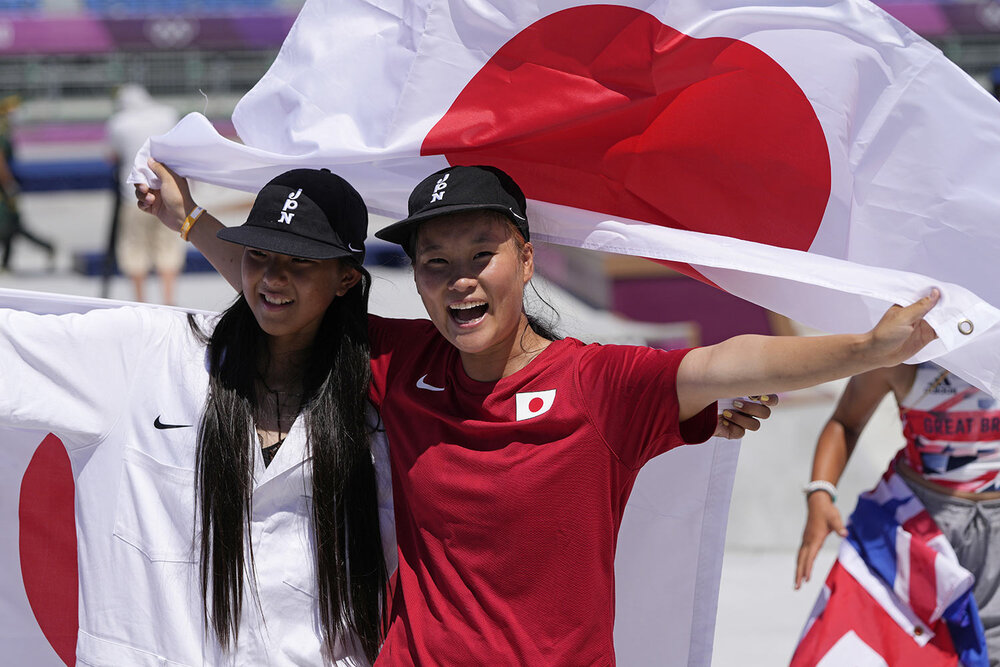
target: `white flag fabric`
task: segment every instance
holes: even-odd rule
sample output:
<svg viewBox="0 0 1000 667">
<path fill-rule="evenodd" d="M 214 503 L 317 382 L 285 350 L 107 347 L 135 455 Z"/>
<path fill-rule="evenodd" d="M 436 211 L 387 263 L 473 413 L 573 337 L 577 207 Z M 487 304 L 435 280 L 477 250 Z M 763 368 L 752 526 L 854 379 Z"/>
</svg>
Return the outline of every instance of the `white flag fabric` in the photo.
<svg viewBox="0 0 1000 667">
<path fill-rule="evenodd" d="M 292 167 L 327 167 L 354 183 L 374 211 L 402 217 L 408 192 L 419 179 L 449 164 L 491 164 L 507 170 L 527 192 L 533 239 L 669 260 L 728 291 L 827 332 L 866 331 L 890 304 L 910 302 L 937 284 L 945 296 L 928 318 L 940 337 L 914 361 L 930 358 L 994 394 L 1000 394 L 1000 283 L 993 278 L 1000 231 L 990 223 L 997 210 L 1000 167 L 1000 107 L 990 95 L 921 38 L 866 0 L 745 3 L 739 0 L 650 0 L 587 5 L 565 0 L 307 0 L 271 69 L 237 106 L 233 119 L 242 144 L 220 138 L 205 118 L 193 113 L 145 149 L 187 177 L 251 191 Z M 141 152 L 132 178 L 152 178 Z"/>
<path fill-rule="evenodd" d="M 616 557 L 616 649 L 618 665 L 710 666 L 726 524 L 739 443 L 715 439 L 703 445 L 678 448 L 649 462 L 638 476 L 623 518 Z M 88 499 L 75 492 L 75 480 L 82 471 L 74 469 L 57 428 L 17 429 L 0 426 L 0 580 L 0 642 L 4 647 L 4 664 L 44 667 L 76 664 L 79 604 L 128 605 L 129 596 L 113 596 L 107 588 L 85 580 L 88 570 L 77 571 L 77 541 L 87 542 L 87 524 L 74 519 Z M 42 314 L 64 314 L 132 304 L 103 300 L 0 289 L 0 307 Z M 64 350 L 52 348 L 50 362 L 54 369 L 63 369 L 79 362 Z M 118 485 L 119 479 L 90 479 L 90 484 Z M 0 349 L 0 371 L 6 366 L 9 349 Z M 150 655 L 150 664 L 180 664 Z M 99 378 L 94 378 L 95 397 L 103 390 Z M 185 644 L 201 638 L 175 637 L 174 641 Z M 136 609 L 136 614 L 146 618 L 150 609 Z M 101 616 L 101 609 L 89 609 L 88 616 Z M 118 608 L 106 613 L 122 616 Z"/>
<path fill-rule="evenodd" d="M 58 435 L 48 430 L 0 427 L 0 536 L 0 642 L 3 646 L 3 664 L 40 666 L 75 665 L 78 619 L 79 581 L 77 567 L 77 539 L 74 506 L 75 473 L 69 456 Z M 44 314 L 82 313 L 93 309 L 129 305 L 123 302 L 0 289 L 0 307 Z M 51 361 L 57 367 L 74 362 L 54 348 Z M 94 392 L 102 391 L 99 381 L 95 380 Z M 0 371 L 7 367 L 4 359 L 0 358 Z M 5 391 L 17 392 L 18 388 L 6 387 Z M 106 482 L 116 485 L 117 479 Z"/>
</svg>

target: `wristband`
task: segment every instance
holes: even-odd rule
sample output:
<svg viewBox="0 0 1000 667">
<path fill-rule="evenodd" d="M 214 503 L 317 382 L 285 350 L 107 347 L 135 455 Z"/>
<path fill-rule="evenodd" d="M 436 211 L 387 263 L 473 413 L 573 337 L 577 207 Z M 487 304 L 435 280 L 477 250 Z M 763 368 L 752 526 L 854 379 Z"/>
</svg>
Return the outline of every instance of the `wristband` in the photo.
<svg viewBox="0 0 1000 667">
<path fill-rule="evenodd" d="M 817 491 L 823 491 L 829 494 L 835 503 L 837 499 L 837 490 L 834 484 L 825 480 L 814 480 L 803 486 L 803 491 L 807 497 Z"/>
<path fill-rule="evenodd" d="M 184 242 L 188 240 L 189 233 L 204 211 L 203 207 L 196 206 L 186 217 L 180 230 L 180 235 Z"/>
</svg>

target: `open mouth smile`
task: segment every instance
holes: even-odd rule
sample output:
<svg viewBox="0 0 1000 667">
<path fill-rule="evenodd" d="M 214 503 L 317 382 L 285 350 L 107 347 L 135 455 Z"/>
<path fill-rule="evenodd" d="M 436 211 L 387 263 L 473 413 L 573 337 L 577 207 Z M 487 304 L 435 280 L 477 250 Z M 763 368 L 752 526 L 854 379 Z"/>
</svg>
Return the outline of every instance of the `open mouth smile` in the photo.
<svg viewBox="0 0 1000 667">
<path fill-rule="evenodd" d="M 448 307 L 448 311 L 450 316 L 453 321 L 460 326 L 466 327 L 475 325 L 482 321 L 489 309 L 489 303 L 480 300 L 453 304 Z"/>
<path fill-rule="evenodd" d="M 261 300 L 266 307 L 274 308 L 278 308 L 292 304 L 295 300 L 277 295 L 264 293 L 260 293 Z"/>
</svg>

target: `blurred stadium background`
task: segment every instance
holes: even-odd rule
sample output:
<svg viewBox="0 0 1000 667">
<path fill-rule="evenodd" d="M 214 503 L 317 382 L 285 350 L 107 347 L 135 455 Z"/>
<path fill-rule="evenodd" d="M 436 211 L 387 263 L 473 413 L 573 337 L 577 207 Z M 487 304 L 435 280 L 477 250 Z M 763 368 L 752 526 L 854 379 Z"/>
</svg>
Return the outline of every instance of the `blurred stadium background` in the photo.
<svg viewBox="0 0 1000 667">
<path fill-rule="evenodd" d="M 18 94 L 24 101 L 16 117 L 15 136 L 20 173 L 25 191 L 97 186 L 92 180 L 102 154 L 103 124 L 111 112 L 111 94 L 123 83 L 142 84 L 156 97 L 183 112 L 202 111 L 225 133 L 232 134 L 229 117 L 235 103 L 266 71 L 301 6 L 303 0 L 0 0 L 0 94 Z M 996 0 L 889 0 L 878 4 L 942 49 L 949 57 L 988 88 L 995 88 L 1000 54 L 1000 3 Z M 63 165 L 62 180 L 55 178 L 55 165 L 46 172 L 39 163 L 73 161 L 77 164 Z"/>
<path fill-rule="evenodd" d="M 235 135 L 229 118 L 235 104 L 268 68 L 303 2 L 293 0 L 0 0 L 0 97 L 19 95 L 21 103 L 13 116 L 14 168 L 22 183 L 21 205 L 26 224 L 58 244 L 57 264 L 50 268 L 43 253 L 32 247 L 18 248 L 10 273 L 0 274 L 0 286 L 95 296 L 102 293 L 100 267 L 110 227 L 114 180 L 104 126 L 112 111 L 112 93 L 120 84 L 137 83 L 182 113 L 200 110 L 226 135 Z M 785 665 L 834 555 L 833 543 L 822 553 L 811 585 L 796 594 L 791 589 L 793 562 L 805 514 L 801 486 L 808 479 L 813 445 L 842 385 L 834 384 L 782 397 L 783 405 L 764 431 L 744 440 L 732 503 L 716 638 L 715 665 Z M 796 325 L 647 261 L 551 247 L 541 248 L 546 271 L 544 292 L 562 313 L 565 331 L 584 338 L 671 346 L 711 343 L 738 332 L 796 332 Z M 938 46 L 986 88 L 996 92 L 1000 54 L 1000 0 L 882 2 L 885 9 Z M 866 432 L 841 484 L 840 510 L 850 513 L 856 493 L 872 484 L 902 440 L 893 408 L 885 402 Z M 375 311 L 413 317 L 423 314 L 405 268 L 376 267 Z M 180 306 L 221 309 L 233 293 L 192 254 L 177 293 Z M 202 186 L 195 195 L 229 224 L 239 224 L 251 200 L 245 195 Z M 126 300 L 131 297 L 129 285 L 116 277 L 105 294 Z M 373 256 L 392 265 L 392 253 L 374 252 Z"/>
<path fill-rule="evenodd" d="M 236 102 L 265 72 L 284 39 L 302 3 L 296 0 L 57 0 L 0 0 L 0 92 L 20 95 L 23 103 L 16 113 L 14 136 L 18 172 L 24 191 L 101 187 L 101 162 L 105 160 L 104 124 L 111 112 L 112 94 L 117 87 L 128 82 L 143 85 L 152 95 L 184 113 L 197 109 L 219 124 L 221 132 L 232 134 L 229 117 Z"/>
</svg>

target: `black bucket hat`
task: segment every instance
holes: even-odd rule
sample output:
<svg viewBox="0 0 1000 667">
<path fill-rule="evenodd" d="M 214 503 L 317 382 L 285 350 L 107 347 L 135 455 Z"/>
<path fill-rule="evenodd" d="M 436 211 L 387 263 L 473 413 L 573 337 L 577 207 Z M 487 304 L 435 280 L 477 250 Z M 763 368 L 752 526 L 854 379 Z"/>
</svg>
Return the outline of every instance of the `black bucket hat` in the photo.
<svg viewBox="0 0 1000 667">
<path fill-rule="evenodd" d="M 327 170 L 295 169 L 284 173 L 273 179 L 260 190 L 244 225 L 222 229 L 216 234 L 220 239 L 252 248 L 309 259 L 329 259 L 341 257 L 352 257 L 362 264 L 365 254 L 364 242 L 367 235 L 368 216 L 367 209 L 360 195 L 347 181 Z"/>
<path fill-rule="evenodd" d="M 408 217 L 384 228 L 375 233 L 375 237 L 406 247 L 418 225 L 426 220 L 451 213 L 473 210 L 495 210 L 507 216 L 515 225 L 526 241 L 530 240 L 527 217 L 525 213 L 526 203 L 525 196 L 514 180 L 500 169 L 489 166 L 456 166 L 442 169 L 427 177 L 414 188 L 408 200 Z"/>
</svg>

